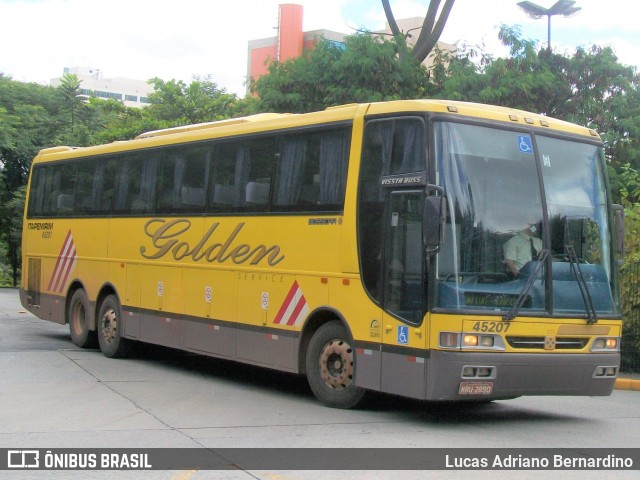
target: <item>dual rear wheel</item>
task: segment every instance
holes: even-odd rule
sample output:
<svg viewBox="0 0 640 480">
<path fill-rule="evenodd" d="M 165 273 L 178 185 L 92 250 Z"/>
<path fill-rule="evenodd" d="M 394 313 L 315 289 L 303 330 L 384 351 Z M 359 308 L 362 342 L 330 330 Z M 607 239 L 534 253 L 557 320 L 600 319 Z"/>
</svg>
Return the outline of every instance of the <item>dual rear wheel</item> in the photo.
<svg viewBox="0 0 640 480">
<path fill-rule="evenodd" d="M 81 348 L 95 348 L 98 343 L 97 335 L 95 331 L 89 330 L 88 320 L 89 316 L 89 303 L 84 289 L 77 289 L 74 293 L 71 298 L 68 308 L 68 321 L 71 339 L 74 344 Z"/>
<path fill-rule="evenodd" d="M 101 300 L 97 320 L 96 331 L 90 330 L 88 322 L 89 302 L 84 289 L 77 289 L 72 296 L 68 308 L 68 321 L 72 342 L 80 348 L 93 348 L 99 346 L 104 355 L 110 358 L 124 357 L 130 350 L 130 342 L 121 336 L 122 328 L 121 308 L 117 297 L 111 293 Z"/>
</svg>

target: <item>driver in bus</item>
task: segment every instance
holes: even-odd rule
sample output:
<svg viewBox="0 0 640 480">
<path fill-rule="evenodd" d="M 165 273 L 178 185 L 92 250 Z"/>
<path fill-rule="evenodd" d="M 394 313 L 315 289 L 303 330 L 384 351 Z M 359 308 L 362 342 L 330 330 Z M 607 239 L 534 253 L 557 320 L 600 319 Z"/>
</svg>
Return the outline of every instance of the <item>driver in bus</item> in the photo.
<svg viewBox="0 0 640 480">
<path fill-rule="evenodd" d="M 536 259 L 542 248 L 542 240 L 536 236 L 539 229 L 536 223 L 530 223 L 524 228 L 504 244 L 503 250 L 507 272 L 512 278 L 518 278 L 522 267 L 529 261 Z"/>
</svg>

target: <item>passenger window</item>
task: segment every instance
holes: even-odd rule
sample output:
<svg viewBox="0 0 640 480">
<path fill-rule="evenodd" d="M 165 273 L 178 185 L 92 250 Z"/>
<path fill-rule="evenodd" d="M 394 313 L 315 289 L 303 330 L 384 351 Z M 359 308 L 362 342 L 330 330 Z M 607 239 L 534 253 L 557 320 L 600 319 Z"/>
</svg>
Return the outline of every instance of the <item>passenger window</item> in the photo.
<svg viewBox="0 0 640 480">
<path fill-rule="evenodd" d="M 93 159 L 81 162 L 76 166 L 77 179 L 75 193 L 75 209 L 77 214 L 84 215 L 94 212 L 96 209 L 95 183 L 98 178 L 99 166 L 99 162 Z"/>
<path fill-rule="evenodd" d="M 180 176 L 181 178 L 177 208 L 180 212 L 197 213 L 202 213 L 206 204 L 206 186 L 208 183 L 209 169 L 212 147 L 208 145 L 202 146 L 189 147 L 186 152 L 186 163 L 183 171 Z"/>
<path fill-rule="evenodd" d="M 49 215 L 62 217 L 72 215 L 74 207 L 75 195 L 76 171 L 77 165 L 71 164 L 63 164 L 51 168 L 48 173 L 46 181 L 45 194 L 45 210 Z"/>
<path fill-rule="evenodd" d="M 152 212 L 154 207 L 158 170 L 159 159 L 156 152 L 146 152 L 144 153 L 137 153 L 128 157 L 122 164 L 118 178 L 116 197 L 114 210 L 119 213 L 128 214 L 140 214 Z"/>
<path fill-rule="evenodd" d="M 277 163 L 274 200 L 274 211 L 288 211 L 341 210 L 343 206 L 348 160 L 349 130 L 339 130 L 291 135 L 283 138 Z"/>
<path fill-rule="evenodd" d="M 266 211 L 269 205 L 271 178 L 275 154 L 275 138 L 270 138 L 241 142 L 237 142 L 222 144 L 216 147 L 214 157 L 211 179 L 210 195 L 211 199 L 211 210 L 215 212 L 259 212 Z"/>
</svg>

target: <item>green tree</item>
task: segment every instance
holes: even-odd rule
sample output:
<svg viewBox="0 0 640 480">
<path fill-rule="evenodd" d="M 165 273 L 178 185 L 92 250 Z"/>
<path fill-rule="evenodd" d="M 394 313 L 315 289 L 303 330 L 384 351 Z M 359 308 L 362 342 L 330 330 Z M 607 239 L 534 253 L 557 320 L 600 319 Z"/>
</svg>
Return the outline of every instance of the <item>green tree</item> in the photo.
<svg viewBox="0 0 640 480">
<path fill-rule="evenodd" d="M 435 84 L 439 89 L 433 93 L 435 97 L 494 104 L 547 114 L 553 116 L 558 114 L 557 107 L 563 104 L 570 95 L 570 86 L 557 75 L 557 68 L 549 60 L 549 55 L 546 50 L 538 51 L 536 41 L 521 39 L 519 27 L 510 27 L 503 25 L 500 30 L 499 37 L 502 43 L 511 50 L 508 58 L 493 58 L 483 54 L 480 62 L 475 61 L 478 54 L 476 50 L 461 51 L 458 55 L 444 54 L 436 55 L 435 64 L 432 70 Z"/>
<path fill-rule="evenodd" d="M 0 74 L 0 239 L 3 244 L 6 260 L 12 271 L 12 277 L 16 282 L 20 266 L 19 246 L 21 240 L 9 234 L 16 215 L 21 219 L 21 213 L 16 211 L 13 201 L 26 183 L 32 158 L 43 145 L 51 145 L 55 122 L 49 111 L 56 111 L 57 105 L 53 89 L 33 84 L 17 82 Z"/>
<path fill-rule="evenodd" d="M 224 88 L 220 88 L 208 77 L 195 77 L 189 85 L 182 81 L 173 80 L 166 82 L 158 78 L 150 79 L 155 91 L 148 96 L 150 104 L 145 111 L 150 117 L 161 122 L 165 122 L 166 126 L 173 126 L 200 123 L 225 119 L 231 117 L 235 112 L 234 108 L 238 98 L 233 94 L 227 93 Z"/>
<path fill-rule="evenodd" d="M 80 114 L 83 104 L 80 94 L 80 89 L 81 83 L 76 74 L 64 73 L 59 85 L 58 90 L 62 101 L 63 111 L 67 113 L 69 117 L 68 129 L 70 134 L 73 135 L 76 122 L 80 120 L 76 118 Z"/>
<path fill-rule="evenodd" d="M 620 284 L 621 290 L 623 323 L 622 368 L 632 372 L 634 367 L 638 373 L 638 360 L 640 356 L 640 290 L 637 285 L 640 280 L 640 203 L 636 203 L 625 208 L 625 240 L 626 260 L 621 269 L 621 280 Z"/>
<path fill-rule="evenodd" d="M 2 217 L 6 220 L 0 235 L 3 240 L 6 247 L 6 257 L 11 268 L 11 279 L 13 287 L 17 285 L 20 277 L 21 259 L 21 251 L 22 223 L 26 192 L 26 184 L 15 190 L 7 202 L 2 205 Z"/>
<path fill-rule="evenodd" d="M 129 140 L 146 131 L 156 130 L 167 127 L 167 122 L 155 119 L 151 117 L 145 108 L 126 107 L 121 101 L 113 99 L 103 99 L 91 98 L 88 104 L 88 108 L 94 111 L 93 116 L 96 129 L 92 136 L 94 144 L 102 144 L 117 141 Z"/>
<path fill-rule="evenodd" d="M 345 37 L 344 44 L 321 39 L 313 50 L 300 57 L 281 63 L 275 62 L 270 65 L 269 72 L 251 85 L 252 92 L 258 95 L 258 104 L 261 110 L 298 113 L 319 110 L 340 104 L 421 97 L 426 93 L 428 85 L 426 71 L 413 57 L 399 54 L 405 47 L 396 43 L 365 33 Z"/>
</svg>

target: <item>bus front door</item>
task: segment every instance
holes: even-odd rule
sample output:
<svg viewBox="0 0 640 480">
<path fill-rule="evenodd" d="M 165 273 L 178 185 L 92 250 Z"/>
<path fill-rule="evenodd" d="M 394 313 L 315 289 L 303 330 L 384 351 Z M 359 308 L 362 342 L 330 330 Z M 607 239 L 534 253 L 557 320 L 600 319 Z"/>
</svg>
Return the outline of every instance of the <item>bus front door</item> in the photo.
<svg viewBox="0 0 640 480">
<path fill-rule="evenodd" d="M 384 272 L 382 370 L 381 386 L 383 391 L 418 398 L 424 398 L 426 393 L 426 330 L 423 320 L 425 309 L 425 252 L 423 238 L 423 222 L 424 190 L 392 191 L 388 196 L 385 223 Z"/>
</svg>

